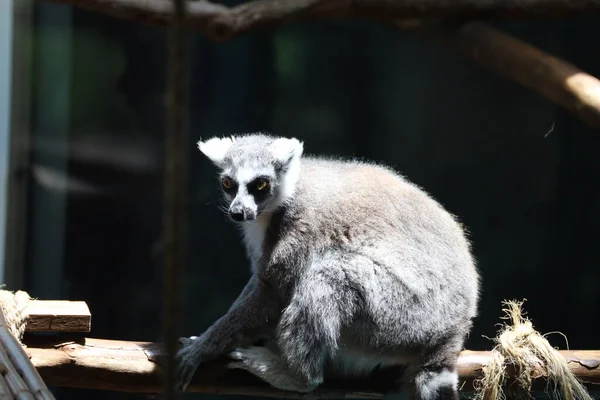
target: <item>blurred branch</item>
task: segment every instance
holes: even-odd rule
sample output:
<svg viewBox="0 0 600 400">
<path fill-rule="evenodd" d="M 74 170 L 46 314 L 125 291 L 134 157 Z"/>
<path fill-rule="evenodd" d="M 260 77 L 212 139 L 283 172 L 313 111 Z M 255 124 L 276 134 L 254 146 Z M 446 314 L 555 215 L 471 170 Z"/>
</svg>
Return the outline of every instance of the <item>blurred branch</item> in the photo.
<svg viewBox="0 0 600 400">
<path fill-rule="evenodd" d="M 188 1 L 188 27 L 201 31 L 210 38 L 217 41 L 228 40 L 258 28 L 275 27 L 292 22 L 323 19 L 347 18 L 386 21 L 398 19 L 465 18 L 471 19 L 492 17 L 531 18 L 562 16 L 574 13 L 600 12 L 600 0 L 492 0 L 488 1 L 474 0 L 270 0 L 256 0 L 247 2 L 231 8 L 204 0 Z M 165 26 L 170 24 L 174 9 L 171 1 L 163 0 L 36 0 L 65 4 L 109 15 L 116 18 L 125 19 L 157 26 Z"/>
<path fill-rule="evenodd" d="M 45 338 L 34 338 L 26 342 L 27 346 L 26 350 L 33 364 L 48 385 L 59 387 L 72 387 L 153 394 L 160 392 L 159 367 L 164 358 L 164 350 L 160 344 L 93 339 L 87 338 L 69 342 L 61 342 L 57 339 Z M 279 391 L 241 370 L 229 370 L 226 366 L 227 360 L 220 359 L 200 365 L 188 390 L 192 392 L 308 399 L 313 398 L 328 399 L 359 398 L 383 398 L 384 392 L 394 389 L 394 380 L 382 372 L 376 372 L 369 379 L 356 379 L 341 381 L 327 380 L 323 386 L 313 393 L 306 395 L 296 393 Z M 579 379 L 588 384 L 600 384 L 600 351 L 589 351 L 559 351 L 569 362 L 569 367 Z M 475 351 L 463 351 L 459 359 L 458 369 L 463 390 L 469 390 L 472 386 L 473 380 L 481 377 L 481 369 L 491 360 L 491 352 Z M 546 383 L 541 376 L 536 379 L 541 385 Z"/>
<path fill-rule="evenodd" d="M 570 111 L 591 126 L 600 129 L 600 81 L 570 64 L 479 22 L 470 22 L 452 27 L 421 25 L 420 18 L 468 18 L 494 16 L 535 17 L 600 11 L 600 0 L 494 0 L 490 1 L 472 0 L 280 0 L 255 0 L 230 8 L 203 0 L 188 1 L 188 27 L 198 30 L 214 40 L 227 40 L 258 28 L 273 27 L 296 21 L 321 19 L 358 18 L 393 24 L 401 28 L 416 28 L 417 33 L 440 43 L 453 50 L 468 56 L 480 64 L 506 78 L 536 91 L 548 99 Z M 66 4 L 130 20 L 161 26 L 169 25 L 173 11 L 171 2 L 164 0 L 37 0 Z"/>
<path fill-rule="evenodd" d="M 439 43 L 454 51 L 465 55 L 479 64 L 503 77 L 533 90 L 576 115 L 590 126 L 600 129 L 600 80 L 580 70 L 576 66 L 542 51 L 526 43 L 499 31 L 488 25 L 478 22 L 470 22 L 458 27 L 448 27 L 424 28 L 418 31 L 422 35 Z"/>
</svg>

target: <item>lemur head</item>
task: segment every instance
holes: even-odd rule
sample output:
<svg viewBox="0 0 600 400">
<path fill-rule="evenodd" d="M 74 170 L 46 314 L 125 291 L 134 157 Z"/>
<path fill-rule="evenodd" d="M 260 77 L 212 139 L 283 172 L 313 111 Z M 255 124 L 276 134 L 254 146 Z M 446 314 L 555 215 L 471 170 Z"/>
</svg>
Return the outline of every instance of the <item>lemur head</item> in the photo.
<svg viewBox="0 0 600 400">
<path fill-rule="evenodd" d="M 272 212 L 293 195 L 299 176 L 300 161 L 303 151 L 303 143 L 295 138 L 274 137 L 263 134 L 249 134 L 245 135 L 220 138 L 215 137 L 198 143 L 199 150 L 213 162 L 220 170 L 221 187 L 225 197 L 229 204 L 229 215 L 234 221 L 241 222 L 251 221 L 259 217 L 263 212 Z"/>
</svg>

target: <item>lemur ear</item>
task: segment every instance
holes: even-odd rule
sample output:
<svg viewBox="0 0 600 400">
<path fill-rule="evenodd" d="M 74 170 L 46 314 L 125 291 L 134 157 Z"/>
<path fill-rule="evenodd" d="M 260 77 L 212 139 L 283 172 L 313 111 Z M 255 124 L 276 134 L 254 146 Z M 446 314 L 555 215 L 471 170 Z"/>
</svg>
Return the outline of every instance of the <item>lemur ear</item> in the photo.
<svg viewBox="0 0 600 400">
<path fill-rule="evenodd" d="M 199 141 L 197 144 L 200 151 L 214 163 L 217 167 L 222 167 L 224 158 L 227 151 L 233 143 L 235 139 L 234 137 L 219 138 L 215 137 L 205 141 Z"/>
<path fill-rule="evenodd" d="M 269 145 L 269 149 L 277 161 L 281 164 L 282 168 L 286 168 L 294 160 L 298 160 L 301 156 L 303 152 L 303 142 L 302 142 L 295 138 L 278 138 Z"/>
</svg>

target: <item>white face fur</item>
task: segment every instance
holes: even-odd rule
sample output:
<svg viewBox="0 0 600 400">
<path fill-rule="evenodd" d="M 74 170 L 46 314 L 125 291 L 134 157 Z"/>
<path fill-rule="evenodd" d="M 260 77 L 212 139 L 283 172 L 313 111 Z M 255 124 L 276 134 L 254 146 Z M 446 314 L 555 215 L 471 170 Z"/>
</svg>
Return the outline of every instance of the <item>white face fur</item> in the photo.
<svg viewBox="0 0 600 400">
<path fill-rule="evenodd" d="M 229 215 L 234 221 L 241 222 L 251 221 L 266 213 L 272 212 L 293 195 L 299 176 L 300 161 L 303 150 L 303 143 L 294 138 L 276 138 L 260 134 L 221 138 L 214 138 L 198 142 L 198 148 L 206 156 L 220 169 L 221 185 L 225 197 L 229 204 Z"/>
</svg>

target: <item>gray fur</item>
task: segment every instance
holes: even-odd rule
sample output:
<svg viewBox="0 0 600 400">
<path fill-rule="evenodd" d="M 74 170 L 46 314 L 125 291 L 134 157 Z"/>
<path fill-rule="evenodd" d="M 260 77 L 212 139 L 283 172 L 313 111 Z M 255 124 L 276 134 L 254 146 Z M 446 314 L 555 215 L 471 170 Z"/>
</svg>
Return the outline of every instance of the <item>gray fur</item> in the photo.
<svg viewBox="0 0 600 400">
<path fill-rule="evenodd" d="M 225 198 L 232 204 L 243 203 L 252 218 L 240 224 L 252 266 L 252 276 L 247 286 L 227 313 L 197 339 L 186 339 L 178 356 L 180 389 L 185 389 L 198 365 L 221 354 L 230 353 L 232 368 L 243 368 L 281 390 L 305 392 L 313 390 L 329 376 L 355 376 L 369 373 L 378 365 L 406 365 L 409 373 L 405 378 L 414 400 L 457 399 L 456 361 L 476 315 L 479 292 L 479 277 L 464 231 L 456 219 L 421 189 L 386 167 L 367 163 L 302 156 L 302 142 L 254 133 L 223 140 L 199 142 L 200 149 L 226 175 L 238 180 L 239 190 Z M 272 182 L 268 195 L 257 202 L 244 186 L 258 174 L 268 177 Z M 253 343 L 262 338 L 271 338 L 268 347 L 253 347 Z"/>
</svg>

